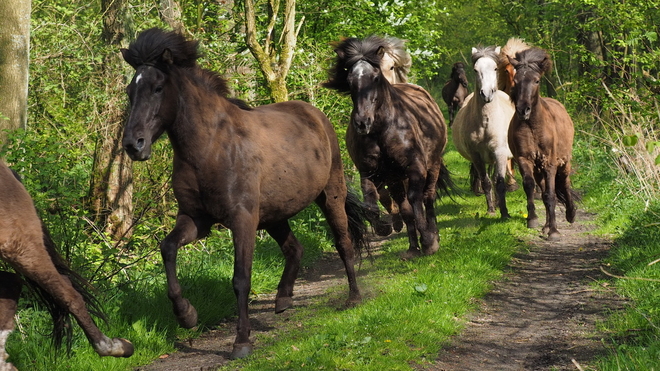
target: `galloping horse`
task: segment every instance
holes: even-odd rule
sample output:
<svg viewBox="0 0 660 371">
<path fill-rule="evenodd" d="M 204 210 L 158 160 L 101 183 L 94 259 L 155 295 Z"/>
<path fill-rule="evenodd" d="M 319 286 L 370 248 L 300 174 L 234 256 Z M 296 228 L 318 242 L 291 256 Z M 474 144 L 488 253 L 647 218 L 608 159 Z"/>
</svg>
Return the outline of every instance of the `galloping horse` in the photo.
<svg viewBox="0 0 660 371">
<path fill-rule="evenodd" d="M 573 122 L 562 104 L 554 99 L 540 96 L 540 81 L 543 75 L 551 70 L 551 59 L 545 50 L 538 48 L 530 48 L 516 54 L 515 58 L 508 58 L 515 69 L 515 84 L 511 93 L 511 98 L 515 105 L 515 113 L 509 128 L 509 144 L 514 157 L 519 166 L 527 199 L 527 208 L 528 212 L 527 223 L 528 228 L 535 228 L 538 224 L 538 218 L 535 211 L 534 198 L 535 183 L 540 187 L 546 211 L 546 222 L 543 228 L 543 233 L 547 233 L 549 240 L 556 240 L 560 238 L 556 223 L 555 210 L 557 200 L 566 206 L 566 218 L 569 223 L 574 223 L 576 211 L 574 201 L 576 195 L 570 185 L 571 160 L 574 131 Z"/>
<path fill-rule="evenodd" d="M 196 326 L 198 312 L 184 296 L 176 272 L 177 250 L 183 245 L 206 236 L 214 224 L 219 223 L 231 230 L 235 251 L 233 285 L 238 307 L 237 334 L 230 357 L 243 358 L 251 353 L 248 301 L 251 288 L 251 274 L 256 230 L 265 229 L 280 246 L 286 261 L 276 296 L 275 312 L 282 312 L 292 305 L 293 286 L 299 270 L 303 248 L 292 232 L 287 220 L 315 201 L 325 215 L 334 236 L 337 250 L 344 264 L 349 284 L 348 306 L 361 301 L 354 268 L 355 258 L 354 242 L 358 247 L 367 228 L 359 218 L 358 204 L 349 202 L 338 142 L 333 128 L 327 117 L 312 105 L 297 100 L 251 108 L 241 101 L 228 98 L 227 82 L 214 72 L 200 68 L 198 64 L 198 44 L 175 32 L 150 29 L 141 33 L 128 49 L 122 49 L 123 58 L 137 71 L 126 89 L 132 107 L 124 130 L 123 147 L 132 160 L 141 161 L 149 159 L 153 142 L 166 131 L 174 151 L 172 183 L 179 208 L 175 227 L 160 244 L 168 285 L 168 294 L 179 324 L 187 329 Z"/>
<path fill-rule="evenodd" d="M 509 58 L 515 58 L 516 53 L 530 48 L 531 46 L 519 38 L 511 37 L 501 49 L 498 61 L 498 88 L 506 93 L 510 95 L 513 87 L 515 83 L 514 78 L 515 74 L 515 70 L 509 61 Z M 513 163 L 510 159 L 507 163 L 507 191 L 513 191 L 519 188 L 514 177 Z"/>
<path fill-rule="evenodd" d="M 394 37 L 384 37 L 386 44 L 381 63 L 383 75 L 389 82 L 390 84 L 407 83 L 409 73 L 412 62 L 411 56 L 406 50 L 404 41 Z M 401 231 L 403 227 L 403 222 L 400 214 L 399 207 L 392 199 L 389 191 L 384 184 L 378 186 L 379 201 L 383 206 L 391 217 L 391 223 L 381 220 L 375 225 L 374 229 L 377 235 L 386 236 L 391 234 L 393 230 L 397 232 Z"/>
<path fill-rule="evenodd" d="M 461 62 L 456 62 L 452 67 L 450 78 L 445 84 L 442 89 L 442 97 L 448 107 L 449 119 L 449 127 L 453 124 L 454 115 L 462 106 L 466 97 L 469 93 L 468 88 L 468 83 L 464 64 Z"/>
<path fill-rule="evenodd" d="M 460 154 L 472 163 L 479 179 L 486 197 L 488 213 L 495 213 L 495 204 L 493 199 L 491 179 L 487 170 L 487 165 L 495 164 L 495 185 L 497 199 L 502 219 L 509 217 L 505 199 L 506 189 L 505 180 L 507 160 L 513 157 L 507 142 L 508 127 L 514 113 L 514 109 L 507 94 L 497 89 L 497 59 L 500 51 L 499 47 L 490 46 L 485 48 L 472 48 L 472 60 L 475 72 L 475 92 L 470 95 L 456 116 L 452 131 L 454 145 Z"/>
<path fill-rule="evenodd" d="M 135 349 L 129 341 L 119 338 L 109 338 L 100 331 L 89 314 L 87 307 L 95 315 L 102 317 L 99 304 L 88 290 L 89 283 L 73 271 L 58 254 L 47 230 L 39 218 L 29 195 L 16 175 L 0 160 L 0 258 L 14 268 L 15 273 L 0 270 L 0 370 L 15 370 L 11 363 L 5 363 L 8 356 L 4 350 L 7 338 L 14 328 L 13 318 L 16 311 L 22 285 L 21 276 L 25 278 L 29 286 L 33 288 L 52 316 L 54 343 L 58 349 L 66 336 L 69 348 L 72 334 L 69 315 L 73 315 L 96 352 L 101 356 L 130 357 Z"/>
<path fill-rule="evenodd" d="M 377 205 L 378 188 L 386 185 L 400 208 L 403 219 L 406 225 L 410 244 L 407 256 L 420 255 L 417 231 L 421 236 L 422 253 L 433 254 L 439 249 L 434 207 L 437 187 L 447 191 L 449 186 L 449 176 L 444 164 L 442 156 L 447 140 L 445 123 L 437 104 L 425 90 L 414 84 L 392 84 L 384 78 L 381 69 L 382 59 L 388 44 L 381 38 L 372 36 L 365 39 L 350 38 L 342 41 L 335 49 L 336 57 L 335 64 L 329 72 L 329 79 L 323 86 L 345 93 L 350 93 L 354 105 L 346 137 L 348 151 L 360 173 L 364 200 L 371 211 L 368 218 L 373 225 L 379 223 L 379 213 Z"/>
</svg>

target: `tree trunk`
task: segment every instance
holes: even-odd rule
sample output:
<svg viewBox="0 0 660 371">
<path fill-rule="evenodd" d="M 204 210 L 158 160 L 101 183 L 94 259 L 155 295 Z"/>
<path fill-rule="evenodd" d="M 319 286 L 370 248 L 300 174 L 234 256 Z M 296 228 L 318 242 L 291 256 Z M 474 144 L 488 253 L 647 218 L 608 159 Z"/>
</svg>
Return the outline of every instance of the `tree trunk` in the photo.
<svg viewBox="0 0 660 371">
<path fill-rule="evenodd" d="M 274 31 L 277 21 L 280 5 L 280 0 L 269 0 L 269 22 L 266 28 L 266 35 L 262 46 L 257 39 L 256 16 L 253 0 L 244 0 L 245 12 L 246 42 L 251 52 L 257 61 L 266 81 L 271 94 L 271 98 L 276 102 L 282 102 L 288 100 L 288 91 L 286 85 L 286 80 L 292 61 L 297 41 L 297 37 L 300 27 L 296 30 L 295 13 L 296 0 L 284 0 L 284 21 L 278 43 L 274 43 L 275 38 Z"/>
<path fill-rule="evenodd" d="M 176 0 L 159 0 L 159 13 L 162 20 L 172 28 L 172 30 L 182 33 L 184 30 L 184 26 L 182 20 L 182 12 L 180 6 Z"/>
<path fill-rule="evenodd" d="M 19 128 L 27 128 L 27 105 L 28 85 L 30 26 L 31 0 L 0 0 L 0 18 L 3 22 L 0 26 L 0 145 L 6 141 L 5 129 L 11 130 Z"/>
<path fill-rule="evenodd" d="M 121 146 L 123 124 L 125 120 L 125 105 L 123 97 L 123 93 L 129 71 L 120 56 L 119 49 L 128 45 L 126 36 L 130 23 L 127 0 L 102 0 L 102 11 L 104 15 L 104 23 L 102 35 L 102 39 L 118 51 L 107 56 L 104 65 L 107 84 L 107 94 L 108 100 L 101 114 L 104 119 L 102 126 L 97 131 L 99 135 L 96 144 L 90 191 L 91 208 L 96 217 L 95 222 L 103 228 L 107 235 L 116 241 L 130 236 L 133 219 L 133 207 L 132 198 L 133 188 L 132 163 Z"/>
</svg>

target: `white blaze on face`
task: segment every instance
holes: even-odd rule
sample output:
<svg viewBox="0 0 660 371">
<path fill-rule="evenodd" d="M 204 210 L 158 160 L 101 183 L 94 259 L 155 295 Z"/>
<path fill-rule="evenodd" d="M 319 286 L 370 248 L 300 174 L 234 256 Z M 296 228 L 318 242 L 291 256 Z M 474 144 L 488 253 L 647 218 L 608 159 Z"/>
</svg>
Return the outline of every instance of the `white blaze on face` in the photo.
<svg viewBox="0 0 660 371">
<path fill-rule="evenodd" d="M 137 85 L 142 78 L 142 74 L 141 73 L 136 77 L 135 82 Z"/>
<path fill-rule="evenodd" d="M 474 66 L 477 78 L 476 80 L 477 90 L 482 92 L 488 102 L 497 88 L 497 63 L 492 59 L 487 57 L 483 57 L 476 61 Z"/>
</svg>

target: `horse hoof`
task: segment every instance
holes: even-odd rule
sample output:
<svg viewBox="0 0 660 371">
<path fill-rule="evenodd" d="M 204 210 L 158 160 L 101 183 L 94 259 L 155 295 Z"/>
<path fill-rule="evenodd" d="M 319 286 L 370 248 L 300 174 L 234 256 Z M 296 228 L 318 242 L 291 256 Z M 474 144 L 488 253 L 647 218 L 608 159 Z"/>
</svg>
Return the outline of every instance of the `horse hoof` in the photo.
<svg viewBox="0 0 660 371">
<path fill-rule="evenodd" d="M 415 258 L 421 256 L 421 252 L 417 249 L 413 249 L 411 248 L 401 254 L 401 259 L 403 260 L 407 260 Z"/>
<path fill-rule="evenodd" d="M 503 212 L 505 213 L 501 213 L 501 219 L 504 220 L 508 219 L 510 218 L 510 214 L 507 212 Z"/>
<path fill-rule="evenodd" d="M 197 310 L 190 303 L 187 299 L 183 299 L 185 303 L 186 307 L 185 312 L 180 314 L 176 312 L 177 321 L 182 328 L 190 329 L 196 326 L 198 318 Z"/>
<path fill-rule="evenodd" d="M 346 308 L 352 308 L 356 306 L 361 303 L 362 299 L 359 293 L 355 296 L 349 296 L 349 297 L 346 302 L 345 305 Z"/>
<path fill-rule="evenodd" d="M 559 232 L 555 231 L 548 234 L 548 241 L 558 241 L 561 239 L 561 235 Z"/>
<path fill-rule="evenodd" d="M 403 229 L 404 224 L 401 217 L 398 215 L 393 218 L 393 227 L 394 231 L 398 233 L 399 232 Z"/>
<path fill-rule="evenodd" d="M 534 218 L 536 219 L 528 219 L 527 222 L 527 228 L 537 228 L 538 226 L 538 219 Z"/>
<path fill-rule="evenodd" d="M 438 242 L 434 242 L 430 247 L 424 249 L 423 251 L 424 255 L 432 255 L 436 253 L 439 249 L 439 245 Z"/>
<path fill-rule="evenodd" d="M 513 192 L 519 189 L 519 185 L 517 183 L 513 183 L 511 184 L 507 184 L 506 187 L 506 192 Z"/>
<path fill-rule="evenodd" d="M 576 213 L 576 212 L 575 208 L 571 208 L 566 210 L 566 216 L 567 222 L 572 223 L 575 221 Z"/>
<path fill-rule="evenodd" d="M 134 352 L 134 348 L 133 344 L 129 341 L 125 339 L 121 338 L 114 338 L 113 340 L 121 343 L 122 350 L 123 351 L 116 355 L 114 353 L 113 356 L 127 358 L 132 356 Z"/>
<path fill-rule="evenodd" d="M 236 359 L 240 359 L 244 358 L 248 356 L 252 353 L 252 345 L 249 343 L 239 343 L 233 345 L 233 350 L 230 356 L 230 359 L 234 360 Z"/>
<path fill-rule="evenodd" d="M 374 230 L 377 235 L 380 236 L 389 236 L 392 232 L 392 226 L 389 224 L 378 223 L 378 224 L 374 226 Z"/>
<path fill-rule="evenodd" d="M 276 298 L 275 309 L 275 313 L 281 313 L 292 306 L 292 298 L 290 297 L 278 297 L 280 298 Z"/>
</svg>

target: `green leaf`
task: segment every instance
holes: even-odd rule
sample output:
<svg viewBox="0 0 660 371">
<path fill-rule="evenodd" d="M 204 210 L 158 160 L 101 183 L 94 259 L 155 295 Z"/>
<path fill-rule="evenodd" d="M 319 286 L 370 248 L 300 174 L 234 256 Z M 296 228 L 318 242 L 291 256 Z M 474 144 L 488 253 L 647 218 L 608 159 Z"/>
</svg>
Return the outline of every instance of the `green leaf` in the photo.
<svg viewBox="0 0 660 371">
<path fill-rule="evenodd" d="M 656 147 L 660 146 L 660 142 L 656 141 L 648 141 L 650 142 L 646 142 L 645 145 L 646 149 L 649 154 L 653 153 Z"/>
<path fill-rule="evenodd" d="M 658 155 L 655 159 L 654 163 L 656 164 L 654 165 L 660 165 L 660 155 Z"/>
<path fill-rule="evenodd" d="M 427 285 L 423 283 L 419 284 L 416 284 L 414 287 L 415 291 L 419 293 L 425 293 L 427 290 Z"/>
<path fill-rule="evenodd" d="M 638 141 L 638 139 L 637 135 L 627 135 L 629 136 L 624 136 L 622 139 L 623 144 L 626 146 L 630 147 L 636 145 Z"/>
</svg>

